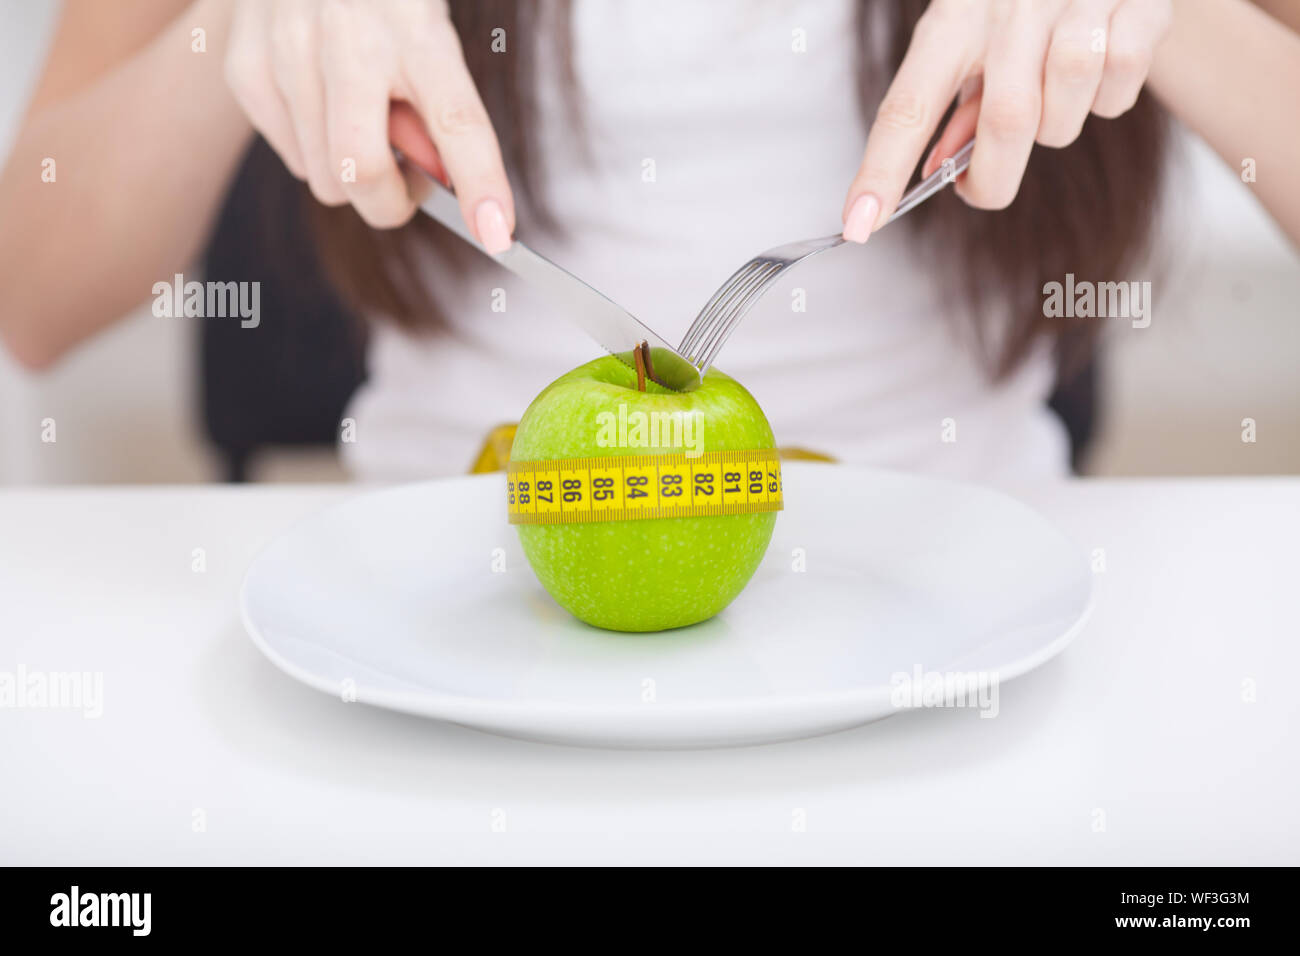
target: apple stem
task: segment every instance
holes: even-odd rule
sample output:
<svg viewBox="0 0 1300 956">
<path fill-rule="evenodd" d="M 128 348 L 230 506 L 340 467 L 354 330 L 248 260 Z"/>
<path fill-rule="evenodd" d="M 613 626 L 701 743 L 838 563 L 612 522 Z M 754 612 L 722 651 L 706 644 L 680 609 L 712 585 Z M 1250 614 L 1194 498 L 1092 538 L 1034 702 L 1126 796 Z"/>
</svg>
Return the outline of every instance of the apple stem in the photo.
<svg viewBox="0 0 1300 956">
<path fill-rule="evenodd" d="M 634 348 L 634 356 L 637 375 L 637 383 L 638 391 L 644 392 L 646 388 L 645 384 L 646 376 L 647 356 L 644 352 L 648 351 L 647 343 L 643 342 Z"/>
<path fill-rule="evenodd" d="M 641 346 L 642 350 L 646 376 L 649 380 L 654 378 L 654 373 L 651 361 L 651 351 L 648 342 L 643 341 Z"/>
</svg>

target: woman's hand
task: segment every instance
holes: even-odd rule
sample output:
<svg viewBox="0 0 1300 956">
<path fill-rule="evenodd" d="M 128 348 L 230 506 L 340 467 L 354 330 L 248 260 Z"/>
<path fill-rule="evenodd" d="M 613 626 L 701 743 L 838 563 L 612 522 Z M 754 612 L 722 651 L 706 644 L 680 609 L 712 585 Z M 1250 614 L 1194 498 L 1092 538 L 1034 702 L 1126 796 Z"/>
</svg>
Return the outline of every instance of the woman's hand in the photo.
<svg viewBox="0 0 1300 956">
<path fill-rule="evenodd" d="M 843 214 L 845 239 L 862 242 L 892 214 L 922 152 L 954 96 L 960 103 L 922 170 L 927 176 L 974 134 L 975 146 L 969 169 L 955 187 L 965 201 L 978 208 L 999 209 L 1009 205 L 1017 193 L 1034 142 L 1060 148 L 1076 140 L 1089 113 L 1113 119 L 1132 107 L 1145 81 L 1155 48 L 1169 27 L 1172 0 L 933 0 L 915 29 L 906 56 L 883 99 L 869 135 L 862 164 L 850 188 Z"/>
<path fill-rule="evenodd" d="M 514 226 L 514 204 L 495 133 L 466 66 L 445 2 L 397 0 L 238 0 L 226 66 L 226 79 L 241 107 L 295 176 L 307 182 L 318 201 L 330 205 L 352 203 L 369 224 L 380 228 L 397 227 L 409 219 L 415 208 L 390 148 L 390 141 L 427 170 L 455 186 L 466 223 L 490 253 L 507 249 Z"/>
</svg>

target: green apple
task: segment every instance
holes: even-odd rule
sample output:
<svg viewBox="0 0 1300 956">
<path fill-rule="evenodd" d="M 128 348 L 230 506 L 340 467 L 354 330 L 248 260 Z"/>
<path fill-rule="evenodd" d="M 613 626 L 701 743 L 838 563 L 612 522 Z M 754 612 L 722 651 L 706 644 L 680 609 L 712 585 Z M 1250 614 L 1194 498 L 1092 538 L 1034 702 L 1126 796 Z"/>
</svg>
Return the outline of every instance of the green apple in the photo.
<svg viewBox="0 0 1300 956">
<path fill-rule="evenodd" d="M 659 631 L 697 623 L 717 615 L 741 592 L 761 562 L 773 532 L 775 512 L 734 515 L 678 517 L 546 525 L 517 525 L 522 547 L 537 577 L 556 602 L 587 624 L 616 631 Z M 666 453 L 757 450 L 775 448 L 772 430 L 756 401 L 737 381 L 714 369 L 686 390 L 676 392 L 649 381 L 639 391 L 637 372 L 612 355 L 582 365 L 553 382 L 532 402 L 519 423 L 511 451 L 512 460 L 528 461 Z M 664 422 L 680 419 L 680 426 L 636 430 L 637 422 Z M 611 429 L 611 422 L 632 421 L 634 428 Z"/>
</svg>

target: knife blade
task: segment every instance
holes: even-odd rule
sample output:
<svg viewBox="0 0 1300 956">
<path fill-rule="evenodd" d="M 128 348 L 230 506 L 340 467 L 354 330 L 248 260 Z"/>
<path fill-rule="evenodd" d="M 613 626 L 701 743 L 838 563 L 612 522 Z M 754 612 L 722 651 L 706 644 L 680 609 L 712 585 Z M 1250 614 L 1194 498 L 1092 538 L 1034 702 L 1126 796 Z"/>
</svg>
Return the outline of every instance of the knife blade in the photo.
<svg viewBox="0 0 1300 956">
<path fill-rule="evenodd" d="M 630 367 L 635 369 L 634 350 L 643 346 L 649 349 L 654 382 L 677 392 L 697 385 L 701 380 L 699 370 L 664 339 L 630 313 L 586 283 L 518 240 L 502 253 L 492 256 L 474 237 L 465 223 L 455 193 L 411 163 L 401 159 L 398 155 L 412 197 L 422 211 L 483 253 L 544 292 L 564 315 L 607 351 Z"/>
</svg>

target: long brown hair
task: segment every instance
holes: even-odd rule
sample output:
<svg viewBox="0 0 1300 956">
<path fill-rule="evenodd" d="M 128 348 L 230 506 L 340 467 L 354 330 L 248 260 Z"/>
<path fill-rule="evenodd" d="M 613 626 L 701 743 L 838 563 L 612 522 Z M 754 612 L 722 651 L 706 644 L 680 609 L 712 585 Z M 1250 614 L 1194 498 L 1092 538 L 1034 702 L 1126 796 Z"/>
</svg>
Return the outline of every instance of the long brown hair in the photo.
<svg viewBox="0 0 1300 956">
<path fill-rule="evenodd" d="M 1099 326 L 1095 319 L 1045 318 L 1042 309 L 1043 284 L 1072 272 L 1080 281 L 1117 279 L 1145 253 L 1151 236 L 1168 124 L 1159 108 L 1145 91 L 1132 109 L 1115 121 L 1090 117 L 1076 142 L 1061 150 L 1034 148 L 1016 200 L 1007 209 L 990 213 L 968 207 L 947 189 L 901 221 L 926 248 L 925 261 L 952 265 L 936 267 L 954 312 L 967 317 L 972 347 L 981 349 L 992 375 L 1001 378 L 1016 368 L 1042 337 L 1055 341 L 1061 368 L 1068 373 L 1092 352 Z M 561 227 L 539 201 L 538 125 L 533 90 L 538 48 L 545 42 L 557 50 L 576 136 L 581 134 L 581 106 L 573 67 L 570 1 L 556 0 L 553 22 L 541 23 L 542 4 L 512 0 L 449 0 L 468 67 L 493 122 L 515 188 L 520 223 Z M 429 243 L 444 255 L 468 262 L 473 253 L 446 231 L 421 215 L 399 231 L 372 231 L 349 206 L 330 209 L 314 204 L 313 229 L 322 257 L 341 292 L 361 310 L 382 315 L 411 330 L 436 328 L 442 321 L 412 252 Z M 858 93 L 865 118 L 871 119 L 889 78 L 897 70 L 928 0 L 858 0 Z M 491 52 L 491 39 L 495 28 L 505 29 L 507 51 Z"/>
</svg>

